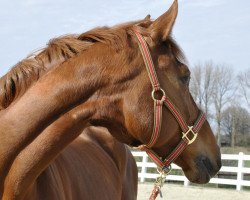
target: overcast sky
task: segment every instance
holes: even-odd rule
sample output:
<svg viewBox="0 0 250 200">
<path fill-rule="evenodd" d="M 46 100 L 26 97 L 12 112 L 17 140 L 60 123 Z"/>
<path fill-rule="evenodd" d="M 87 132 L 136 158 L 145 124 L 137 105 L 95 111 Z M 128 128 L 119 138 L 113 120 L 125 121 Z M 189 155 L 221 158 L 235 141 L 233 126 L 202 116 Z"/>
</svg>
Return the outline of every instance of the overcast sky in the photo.
<svg viewBox="0 0 250 200">
<path fill-rule="evenodd" d="M 74 33 L 80 33 L 97 26 L 109 25 L 143 18 L 148 14 L 155 18 L 167 10 L 172 2 L 172 0 L 96 0 L 89 1 L 84 0 L 0 0 L 0 71 L 0 75 L 6 73 L 9 68 L 25 57 L 31 52 L 44 46 L 49 39 L 65 34 Z M 212 60 L 216 63 L 225 63 L 235 68 L 239 71 L 244 70 L 250 67 L 250 0 L 179 0 L 179 14 L 174 31 L 174 35 L 176 39 L 185 52 L 191 66 L 196 63 Z"/>
</svg>

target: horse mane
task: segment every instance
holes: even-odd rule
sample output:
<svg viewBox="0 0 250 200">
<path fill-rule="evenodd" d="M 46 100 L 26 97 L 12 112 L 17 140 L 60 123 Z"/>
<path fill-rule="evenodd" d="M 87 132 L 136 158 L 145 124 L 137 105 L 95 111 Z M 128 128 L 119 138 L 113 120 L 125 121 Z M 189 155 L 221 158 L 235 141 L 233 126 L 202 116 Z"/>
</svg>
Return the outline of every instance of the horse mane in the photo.
<svg viewBox="0 0 250 200">
<path fill-rule="evenodd" d="M 12 68 L 8 72 L 7 74 L 0 78 L 0 109 L 4 109 L 8 107 L 15 99 L 19 97 L 34 83 L 44 74 L 50 69 L 54 66 L 59 65 L 62 63 L 75 56 L 79 53 L 87 49 L 92 44 L 87 41 L 83 41 L 79 40 L 77 35 L 66 35 L 50 40 L 46 47 L 38 51 L 33 53 L 18 63 Z"/>
<path fill-rule="evenodd" d="M 60 36 L 49 41 L 46 47 L 33 53 L 12 67 L 7 73 L 7 74 L 0 78 L 0 110 L 5 109 L 16 99 L 22 96 L 28 88 L 29 88 L 43 75 L 48 71 L 55 66 L 57 66 L 73 57 L 74 57 L 88 49 L 95 43 L 100 42 L 106 44 L 115 49 L 119 50 L 127 46 L 128 36 L 131 35 L 131 30 L 135 29 L 145 35 L 149 34 L 145 30 L 152 22 L 148 17 L 143 20 L 118 25 L 113 27 L 99 27 L 78 35 L 76 34 Z M 170 37 L 168 42 L 173 53 L 179 60 L 185 58 L 184 55 L 175 41 Z"/>
</svg>

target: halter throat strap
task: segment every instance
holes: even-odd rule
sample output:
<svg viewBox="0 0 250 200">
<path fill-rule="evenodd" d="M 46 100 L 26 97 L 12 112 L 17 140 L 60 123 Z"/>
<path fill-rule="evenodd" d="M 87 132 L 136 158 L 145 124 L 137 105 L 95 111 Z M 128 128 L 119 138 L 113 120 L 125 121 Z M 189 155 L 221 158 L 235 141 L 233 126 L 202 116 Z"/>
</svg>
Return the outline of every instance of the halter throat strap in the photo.
<svg viewBox="0 0 250 200">
<path fill-rule="evenodd" d="M 157 76 L 152 58 L 146 42 L 142 35 L 135 31 L 135 34 L 138 40 L 138 44 L 142 55 L 144 60 L 145 65 L 153 88 L 152 92 L 152 96 L 154 103 L 154 126 L 152 135 L 150 140 L 148 144 L 139 146 L 138 148 L 146 151 L 149 156 L 157 165 L 160 170 L 164 173 L 168 173 L 170 170 L 170 166 L 173 161 L 182 153 L 187 146 L 193 143 L 196 139 L 199 131 L 204 123 L 206 119 L 205 115 L 202 111 L 200 114 L 194 125 L 188 126 L 184 119 L 177 108 L 166 95 L 164 90 L 160 86 L 160 84 Z M 160 134 L 162 121 L 162 107 L 163 105 L 167 107 L 171 112 L 175 118 L 179 125 L 182 130 L 182 136 L 181 140 L 175 149 L 171 152 L 169 156 L 164 160 L 155 153 L 152 149 L 153 145 L 156 143 L 158 138 Z M 161 93 L 162 96 L 160 100 L 155 97 L 156 92 Z"/>
</svg>

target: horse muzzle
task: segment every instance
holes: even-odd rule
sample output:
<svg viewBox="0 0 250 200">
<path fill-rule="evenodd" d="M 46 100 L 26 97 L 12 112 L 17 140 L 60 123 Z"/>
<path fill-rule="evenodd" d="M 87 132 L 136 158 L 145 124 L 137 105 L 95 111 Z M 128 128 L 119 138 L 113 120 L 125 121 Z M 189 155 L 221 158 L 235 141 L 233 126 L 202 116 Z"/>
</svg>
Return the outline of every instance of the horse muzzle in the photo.
<svg viewBox="0 0 250 200">
<path fill-rule="evenodd" d="M 186 175 L 191 182 L 199 184 L 205 184 L 209 182 L 211 178 L 215 176 L 217 174 L 221 167 L 221 163 L 220 154 L 216 160 L 216 162 L 212 162 L 207 156 L 201 155 L 195 159 L 195 166 L 196 170 L 195 171 L 191 170 L 194 172 L 189 171 Z"/>
</svg>

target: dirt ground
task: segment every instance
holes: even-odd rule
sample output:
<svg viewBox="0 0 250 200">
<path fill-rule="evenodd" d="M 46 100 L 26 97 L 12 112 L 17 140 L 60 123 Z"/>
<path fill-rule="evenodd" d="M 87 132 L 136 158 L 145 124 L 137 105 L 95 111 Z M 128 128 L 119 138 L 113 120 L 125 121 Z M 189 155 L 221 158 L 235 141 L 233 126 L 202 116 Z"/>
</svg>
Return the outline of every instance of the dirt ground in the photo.
<svg viewBox="0 0 250 200">
<path fill-rule="evenodd" d="M 163 197 L 163 198 L 158 197 L 157 200 L 245 200 L 250 199 L 250 192 L 246 191 L 240 191 L 225 189 L 203 188 L 189 186 L 187 187 L 176 185 L 169 184 L 165 184 L 162 189 Z M 138 187 L 138 196 L 137 200 L 146 200 L 148 199 L 153 187 L 153 184 L 139 184 Z"/>
</svg>

